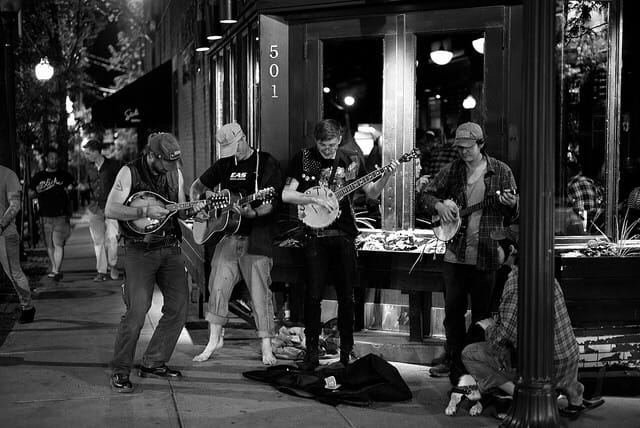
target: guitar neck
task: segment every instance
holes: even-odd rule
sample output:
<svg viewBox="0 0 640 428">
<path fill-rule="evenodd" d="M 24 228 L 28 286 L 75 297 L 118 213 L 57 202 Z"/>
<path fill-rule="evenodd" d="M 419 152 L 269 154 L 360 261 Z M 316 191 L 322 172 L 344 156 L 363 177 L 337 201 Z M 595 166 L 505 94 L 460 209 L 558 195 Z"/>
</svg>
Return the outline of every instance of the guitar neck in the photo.
<svg viewBox="0 0 640 428">
<path fill-rule="evenodd" d="M 258 193 L 254 193 L 254 194 L 244 197 L 236 201 L 237 204 L 242 207 L 243 206 L 248 204 L 258 199 L 259 199 L 260 194 Z M 232 209 L 233 205 L 232 203 L 219 210 L 222 214 Z"/>
<path fill-rule="evenodd" d="M 392 164 L 389 164 L 364 176 L 335 191 L 335 194 L 338 200 L 339 200 L 363 186 L 368 183 L 374 180 L 383 175 L 386 171 L 390 169 Z"/>
<path fill-rule="evenodd" d="M 172 212 L 176 211 L 189 209 L 201 201 L 189 201 L 191 202 L 173 203 L 169 204 L 165 206 L 165 210 L 166 209 Z"/>
</svg>

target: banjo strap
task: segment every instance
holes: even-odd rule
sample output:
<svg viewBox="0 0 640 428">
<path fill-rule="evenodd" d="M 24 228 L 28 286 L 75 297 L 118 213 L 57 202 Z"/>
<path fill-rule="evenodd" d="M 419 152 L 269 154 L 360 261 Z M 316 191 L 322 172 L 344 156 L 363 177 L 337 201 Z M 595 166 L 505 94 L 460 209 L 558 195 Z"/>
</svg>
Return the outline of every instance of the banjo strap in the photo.
<svg viewBox="0 0 640 428">
<path fill-rule="evenodd" d="M 335 157 L 332 165 L 332 169 L 328 181 L 327 185 L 331 188 L 337 170 L 338 160 L 338 152 L 336 152 L 336 156 Z"/>
</svg>

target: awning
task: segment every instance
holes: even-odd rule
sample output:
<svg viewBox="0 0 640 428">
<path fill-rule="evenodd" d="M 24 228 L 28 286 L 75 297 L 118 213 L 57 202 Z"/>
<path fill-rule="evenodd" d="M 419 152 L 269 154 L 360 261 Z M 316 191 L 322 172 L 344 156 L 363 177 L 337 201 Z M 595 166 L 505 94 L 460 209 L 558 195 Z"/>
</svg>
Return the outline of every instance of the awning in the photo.
<svg viewBox="0 0 640 428">
<path fill-rule="evenodd" d="M 129 84 L 113 94 L 92 106 L 92 123 L 101 125 L 106 128 L 139 128 L 150 131 L 172 131 L 172 97 L 171 74 L 171 61 L 168 61 Z"/>
</svg>

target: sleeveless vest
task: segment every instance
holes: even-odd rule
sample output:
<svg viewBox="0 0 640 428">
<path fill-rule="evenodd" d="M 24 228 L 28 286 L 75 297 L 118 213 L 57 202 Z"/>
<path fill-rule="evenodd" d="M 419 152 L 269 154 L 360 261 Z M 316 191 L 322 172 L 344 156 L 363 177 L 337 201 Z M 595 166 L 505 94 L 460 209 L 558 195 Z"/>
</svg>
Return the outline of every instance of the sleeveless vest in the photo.
<svg viewBox="0 0 640 428">
<path fill-rule="evenodd" d="M 177 202 L 179 190 L 178 171 L 171 171 L 166 174 L 152 175 L 144 155 L 127 164 L 131 174 L 131 188 L 128 197 L 140 191 L 152 191 L 162 196 L 170 201 Z M 145 241 L 150 242 L 164 238 L 168 235 L 172 235 L 181 240 L 181 232 L 177 216 L 175 214 L 163 227 L 153 234 L 147 235 L 138 234 L 132 231 L 120 221 L 120 232 L 127 238 L 134 240 L 140 240 L 146 237 Z"/>
</svg>

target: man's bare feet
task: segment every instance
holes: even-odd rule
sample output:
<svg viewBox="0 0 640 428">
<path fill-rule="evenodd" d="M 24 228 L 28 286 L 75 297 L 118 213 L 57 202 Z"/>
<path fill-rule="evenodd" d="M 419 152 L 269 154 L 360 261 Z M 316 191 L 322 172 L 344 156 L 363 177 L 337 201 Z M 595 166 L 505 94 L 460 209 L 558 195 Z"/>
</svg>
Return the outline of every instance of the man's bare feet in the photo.
<svg viewBox="0 0 640 428">
<path fill-rule="evenodd" d="M 219 350 L 223 347 L 224 343 L 223 337 L 224 335 L 224 331 L 221 325 L 210 324 L 210 336 L 209 341 L 203 352 L 193 358 L 193 362 L 203 362 L 209 359 L 213 353 Z"/>
<path fill-rule="evenodd" d="M 262 338 L 262 361 L 264 365 L 273 365 L 277 363 L 277 359 L 273 354 L 271 338 Z"/>
</svg>

